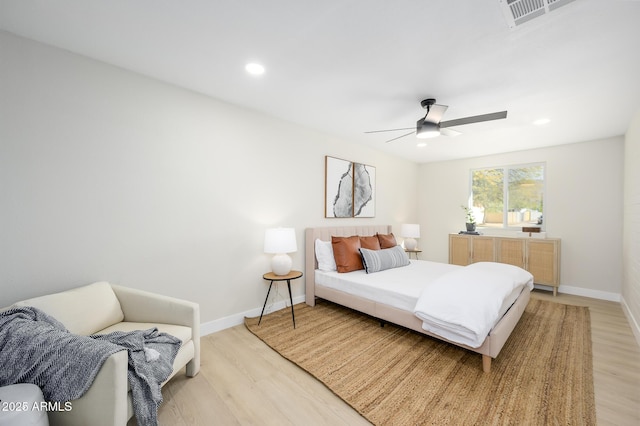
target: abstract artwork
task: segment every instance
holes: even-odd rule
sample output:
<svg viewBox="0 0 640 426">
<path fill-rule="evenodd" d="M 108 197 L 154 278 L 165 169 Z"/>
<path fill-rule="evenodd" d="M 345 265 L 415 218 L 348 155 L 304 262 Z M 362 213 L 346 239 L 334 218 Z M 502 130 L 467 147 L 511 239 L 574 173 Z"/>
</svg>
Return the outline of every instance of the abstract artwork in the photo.
<svg viewBox="0 0 640 426">
<path fill-rule="evenodd" d="M 375 167 L 327 156 L 325 160 L 325 217 L 330 218 L 363 217 L 375 217 Z"/>
<path fill-rule="evenodd" d="M 353 209 L 354 207 L 353 216 L 356 217 L 375 217 L 375 205 L 374 201 L 375 179 L 375 167 L 366 165 L 359 163 L 354 163 L 354 174 Z"/>
</svg>

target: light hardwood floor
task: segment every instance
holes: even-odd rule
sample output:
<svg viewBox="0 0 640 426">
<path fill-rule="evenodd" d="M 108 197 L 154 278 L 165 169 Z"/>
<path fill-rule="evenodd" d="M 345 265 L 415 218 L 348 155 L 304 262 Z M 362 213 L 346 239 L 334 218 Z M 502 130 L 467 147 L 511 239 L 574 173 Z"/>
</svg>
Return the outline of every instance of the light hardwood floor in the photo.
<svg viewBox="0 0 640 426">
<path fill-rule="evenodd" d="M 202 369 L 197 377 L 190 379 L 181 374 L 173 378 L 163 389 L 164 401 L 159 411 L 159 423 L 164 426 L 199 425 L 369 425 L 359 414 L 311 376 L 270 349 L 241 325 L 202 338 Z M 598 425 L 640 425 L 640 349 L 634 338 L 619 303 L 561 294 L 556 297 L 545 291 L 534 291 L 532 297 L 563 303 L 590 306 L 594 362 L 594 380 Z"/>
</svg>

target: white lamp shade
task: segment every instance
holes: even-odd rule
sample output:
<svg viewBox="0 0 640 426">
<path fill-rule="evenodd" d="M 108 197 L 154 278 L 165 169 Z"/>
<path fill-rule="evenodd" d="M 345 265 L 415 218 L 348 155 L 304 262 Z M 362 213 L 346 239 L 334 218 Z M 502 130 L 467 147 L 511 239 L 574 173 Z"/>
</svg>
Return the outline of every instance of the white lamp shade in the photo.
<svg viewBox="0 0 640 426">
<path fill-rule="evenodd" d="M 297 248 L 296 237 L 294 228 L 273 228 L 265 230 L 264 251 L 265 253 L 280 254 L 296 252 Z"/>
<path fill-rule="evenodd" d="M 273 273 L 280 276 L 285 276 L 291 271 L 292 265 L 292 259 L 286 253 L 296 252 L 297 248 L 296 237 L 294 228 L 272 228 L 265 231 L 264 252 L 267 253 L 275 254 L 271 262 L 271 268 Z"/>
<path fill-rule="evenodd" d="M 401 227 L 401 235 L 402 237 L 411 238 L 420 238 L 420 228 L 419 224 L 402 224 Z"/>
</svg>

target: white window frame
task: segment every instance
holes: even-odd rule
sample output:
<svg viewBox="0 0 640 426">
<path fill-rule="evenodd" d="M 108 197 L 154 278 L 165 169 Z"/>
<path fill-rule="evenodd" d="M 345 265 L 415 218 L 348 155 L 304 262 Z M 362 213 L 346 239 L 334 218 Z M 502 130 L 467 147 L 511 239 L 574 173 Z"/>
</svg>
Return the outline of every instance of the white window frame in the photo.
<svg viewBox="0 0 640 426">
<path fill-rule="evenodd" d="M 502 227 L 486 226 L 477 223 L 477 228 L 488 230 L 492 229 L 501 230 L 520 231 L 522 226 L 509 226 L 508 223 L 509 190 L 508 169 L 514 169 L 538 166 L 543 166 L 544 183 L 543 181 L 542 214 L 543 220 L 541 226 L 541 231 L 544 232 L 546 228 L 547 218 L 545 213 L 546 209 L 547 179 L 547 167 L 546 162 L 534 162 L 530 163 L 514 164 L 499 166 L 478 167 L 469 170 L 469 191 L 468 206 L 473 208 L 473 173 L 479 170 L 504 169 L 503 190 L 503 210 Z"/>
</svg>

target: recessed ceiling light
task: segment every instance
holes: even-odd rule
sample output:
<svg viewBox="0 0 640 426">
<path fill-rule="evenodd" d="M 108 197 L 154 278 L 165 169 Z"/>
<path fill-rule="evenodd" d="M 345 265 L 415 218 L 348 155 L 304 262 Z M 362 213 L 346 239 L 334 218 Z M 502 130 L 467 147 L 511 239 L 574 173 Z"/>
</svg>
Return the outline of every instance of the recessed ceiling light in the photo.
<svg viewBox="0 0 640 426">
<path fill-rule="evenodd" d="M 547 118 L 542 118 L 537 120 L 536 120 L 532 123 L 535 125 L 539 126 L 544 125 L 550 123 L 551 120 Z"/>
<path fill-rule="evenodd" d="M 245 67 L 246 71 L 252 75 L 260 75 L 264 74 L 265 70 L 264 66 L 260 64 L 256 63 L 248 63 Z"/>
<path fill-rule="evenodd" d="M 420 142 L 419 144 L 418 142 L 416 146 L 420 148 L 423 148 L 427 146 L 427 143 L 425 142 Z"/>
</svg>

